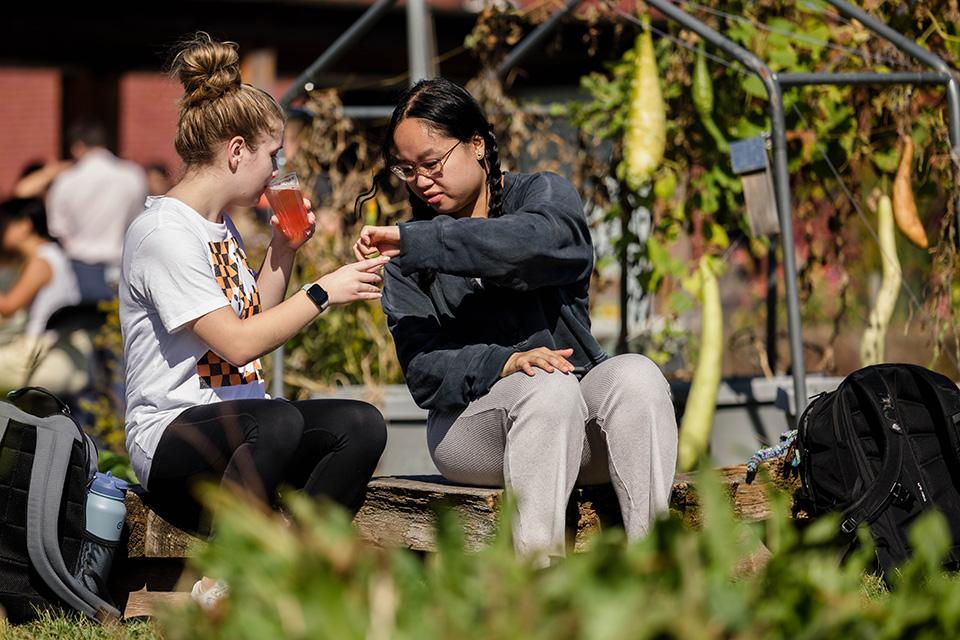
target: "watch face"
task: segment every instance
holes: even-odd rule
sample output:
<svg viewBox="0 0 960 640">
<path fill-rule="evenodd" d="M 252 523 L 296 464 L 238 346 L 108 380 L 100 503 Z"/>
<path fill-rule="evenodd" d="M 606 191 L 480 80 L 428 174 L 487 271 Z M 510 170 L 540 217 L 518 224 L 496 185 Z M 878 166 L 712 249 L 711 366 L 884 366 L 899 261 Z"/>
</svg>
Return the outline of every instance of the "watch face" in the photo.
<svg viewBox="0 0 960 640">
<path fill-rule="evenodd" d="M 326 307 L 328 302 L 329 297 L 326 291 L 318 284 L 314 284 L 306 290 L 307 294 L 316 305 L 322 309 Z"/>
</svg>

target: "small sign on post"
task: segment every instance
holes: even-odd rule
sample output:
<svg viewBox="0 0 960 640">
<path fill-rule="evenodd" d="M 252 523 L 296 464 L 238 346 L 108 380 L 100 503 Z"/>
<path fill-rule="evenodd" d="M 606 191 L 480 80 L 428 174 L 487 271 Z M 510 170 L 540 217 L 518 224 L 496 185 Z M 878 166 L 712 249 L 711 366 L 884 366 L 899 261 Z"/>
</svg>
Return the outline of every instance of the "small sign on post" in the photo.
<svg viewBox="0 0 960 640">
<path fill-rule="evenodd" d="M 748 218 L 752 234 L 757 237 L 778 234 L 780 229 L 775 196 L 765 141 L 762 135 L 750 139 L 730 142 L 730 154 L 733 172 L 741 177 Z"/>
</svg>

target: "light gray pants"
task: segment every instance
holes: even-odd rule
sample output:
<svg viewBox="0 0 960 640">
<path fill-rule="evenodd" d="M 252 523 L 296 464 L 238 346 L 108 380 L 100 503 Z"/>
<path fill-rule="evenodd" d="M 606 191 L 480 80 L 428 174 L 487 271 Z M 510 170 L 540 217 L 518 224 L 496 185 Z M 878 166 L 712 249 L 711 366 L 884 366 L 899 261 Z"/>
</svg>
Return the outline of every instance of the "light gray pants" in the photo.
<svg viewBox="0 0 960 640">
<path fill-rule="evenodd" d="M 431 411 L 428 418 L 428 446 L 435 465 L 446 478 L 463 485 L 506 486 L 514 493 L 519 506 L 513 525 L 515 548 L 522 555 L 541 559 L 565 554 L 565 508 L 575 485 L 612 483 L 620 505 L 628 538 L 633 540 L 646 535 L 656 515 L 667 509 L 675 471 L 678 432 L 668 384 L 656 364 L 640 354 L 624 354 L 604 361 L 579 381 L 573 374 L 549 373 L 538 368 L 533 378 L 519 371 L 498 381 L 485 396 L 458 412 Z"/>
</svg>

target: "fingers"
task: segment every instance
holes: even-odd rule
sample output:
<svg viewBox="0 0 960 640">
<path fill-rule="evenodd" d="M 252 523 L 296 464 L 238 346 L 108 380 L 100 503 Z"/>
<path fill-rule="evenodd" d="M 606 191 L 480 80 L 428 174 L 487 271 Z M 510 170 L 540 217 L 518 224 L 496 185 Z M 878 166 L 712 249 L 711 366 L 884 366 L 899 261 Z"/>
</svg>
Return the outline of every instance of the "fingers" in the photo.
<svg viewBox="0 0 960 640">
<path fill-rule="evenodd" d="M 375 246 L 372 246 L 361 238 L 354 243 L 353 247 L 355 255 L 357 255 L 359 260 L 363 260 L 372 253 L 377 250 Z"/>
<path fill-rule="evenodd" d="M 378 257 L 370 259 L 363 259 L 346 266 L 359 271 L 370 271 L 378 268 L 387 263 L 391 259 L 387 256 L 382 255 Z"/>
<path fill-rule="evenodd" d="M 572 355 L 573 349 L 552 350 L 544 347 L 539 347 L 522 355 L 520 359 L 520 367 L 529 375 L 533 375 L 533 367 L 538 368 L 548 373 L 552 373 L 558 371 L 564 374 L 568 374 L 574 370 L 573 365 L 560 354 Z"/>
<path fill-rule="evenodd" d="M 382 282 L 382 277 L 376 272 L 366 271 L 362 271 L 357 273 L 357 277 L 360 282 L 374 284 Z"/>
<path fill-rule="evenodd" d="M 359 237 L 358 242 L 368 247 L 374 243 L 375 227 L 365 226 L 361 229 Z"/>
</svg>

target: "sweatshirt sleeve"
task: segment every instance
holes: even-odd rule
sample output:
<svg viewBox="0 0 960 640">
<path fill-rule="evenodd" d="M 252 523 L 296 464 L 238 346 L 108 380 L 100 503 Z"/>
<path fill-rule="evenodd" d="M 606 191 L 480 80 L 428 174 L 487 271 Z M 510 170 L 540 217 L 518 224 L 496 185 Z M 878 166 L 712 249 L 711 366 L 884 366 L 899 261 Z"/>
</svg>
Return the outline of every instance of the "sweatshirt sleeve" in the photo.
<svg viewBox="0 0 960 640">
<path fill-rule="evenodd" d="M 396 347 L 407 385 L 418 406 L 425 409 L 453 410 L 463 407 L 486 394 L 499 379 L 503 367 L 507 360 L 517 349 L 500 345 L 474 344 L 465 345 L 451 339 L 443 329 L 431 300 L 417 285 L 413 278 L 401 275 L 398 263 L 402 259 L 395 259 L 386 265 L 383 296 L 381 300 Z"/>
<path fill-rule="evenodd" d="M 513 212 L 494 219 L 477 218 L 455 219 L 441 214 L 430 220 L 404 223 L 400 225 L 402 266 L 404 276 L 426 270 L 462 276 L 494 279 L 498 285 L 520 290 L 529 290 L 547 286 L 562 286 L 589 277 L 593 267 L 593 250 L 588 227 L 579 195 L 567 180 L 556 174 L 540 173 L 533 177 L 518 208 Z"/>
</svg>

